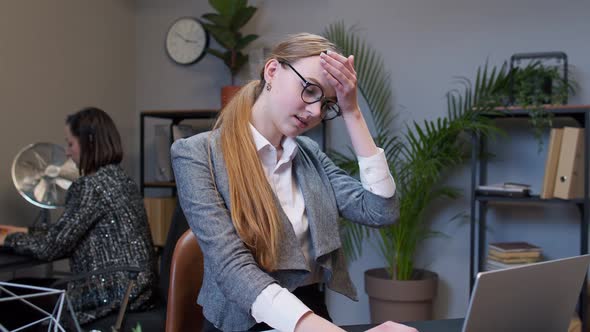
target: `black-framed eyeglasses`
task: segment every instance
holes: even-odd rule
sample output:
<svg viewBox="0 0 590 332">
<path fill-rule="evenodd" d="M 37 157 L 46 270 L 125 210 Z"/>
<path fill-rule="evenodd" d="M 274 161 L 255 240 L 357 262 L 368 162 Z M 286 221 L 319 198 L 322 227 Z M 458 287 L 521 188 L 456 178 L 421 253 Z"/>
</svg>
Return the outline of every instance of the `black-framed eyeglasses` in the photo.
<svg viewBox="0 0 590 332">
<path fill-rule="evenodd" d="M 340 108 L 336 102 L 332 100 L 325 97 L 323 90 L 319 85 L 310 82 L 305 79 L 292 65 L 287 62 L 283 61 L 279 61 L 279 63 L 286 65 L 304 82 L 304 85 L 301 93 L 301 97 L 304 102 L 308 104 L 313 104 L 317 102 L 321 102 L 321 111 L 320 116 L 322 120 L 327 121 L 331 120 L 341 115 L 341 111 Z"/>
</svg>

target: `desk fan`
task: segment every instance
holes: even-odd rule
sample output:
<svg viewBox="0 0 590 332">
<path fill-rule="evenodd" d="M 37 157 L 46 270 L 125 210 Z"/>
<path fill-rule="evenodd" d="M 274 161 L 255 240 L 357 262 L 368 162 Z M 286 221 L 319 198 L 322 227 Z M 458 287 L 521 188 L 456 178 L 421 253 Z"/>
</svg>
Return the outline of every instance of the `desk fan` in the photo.
<svg viewBox="0 0 590 332">
<path fill-rule="evenodd" d="M 39 207 L 43 208 L 42 212 L 47 220 L 47 209 L 54 209 L 65 205 L 65 195 L 67 190 L 79 174 L 75 163 L 69 158 L 67 158 L 64 148 L 59 145 L 51 143 L 35 143 L 27 146 L 20 151 L 16 156 L 12 165 L 12 178 L 17 191 L 29 202 Z"/>
</svg>

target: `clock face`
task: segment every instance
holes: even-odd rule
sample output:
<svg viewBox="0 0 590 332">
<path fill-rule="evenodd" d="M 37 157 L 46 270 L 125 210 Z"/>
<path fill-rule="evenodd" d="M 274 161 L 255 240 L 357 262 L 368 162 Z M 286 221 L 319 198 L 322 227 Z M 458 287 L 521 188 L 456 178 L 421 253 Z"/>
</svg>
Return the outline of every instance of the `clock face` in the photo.
<svg viewBox="0 0 590 332">
<path fill-rule="evenodd" d="M 194 18 L 185 17 L 179 19 L 173 23 L 168 32 L 166 38 L 166 49 L 169 56 L 177 63 L 186 65 L 194 63 L 199 60 L 205 55 L 205 51 L 208 46 L 209 36 L 207 32 L 199 21 Z"/>
</svg>

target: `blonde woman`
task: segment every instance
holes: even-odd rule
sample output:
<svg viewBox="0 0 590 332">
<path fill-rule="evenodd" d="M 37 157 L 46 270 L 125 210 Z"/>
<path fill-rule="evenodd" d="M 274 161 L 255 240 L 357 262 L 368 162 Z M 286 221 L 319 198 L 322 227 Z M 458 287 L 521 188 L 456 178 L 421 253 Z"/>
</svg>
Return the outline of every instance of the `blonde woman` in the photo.
<svg viewBox="0 0 590 332">
<path fill-rule="evenodd" d="M 172 157 L 181 205 L 204 253 L 204 279 L 198 300 L 206 319 L 203 331 L 265 330 L 271 327 L 281 331 L 343 331 L 332 323 L 324 301 L 323 286 L 356 300 L 356 290 L 349 277 L 341 246 L 338 220 L 341 215 L 352 221 L 376 227 L 394 223 L 398 217 L 398 202 L 395 192 L 395 183 L 390 173 L 382 150 L 376 147 L 361 113 L 357 100 L 357 82 L 353 56 L 345 57 L 337 53 L 335 46 L 323 37 L 309 34 L 291 35 L 276 46 L 266 61 L 259 79 L 244 86 L 221 113 L 213 131 L 178 141 L 172 146 Z M 334 164 L 310 138 L 298 136 L 324 121 L 340 117 L 344 122 L 361 167 L 361 181 L 352 178 Z M 413 329 L 397 324 L 389 324 L 384 331 L 405 331 Z"/>
</svg>

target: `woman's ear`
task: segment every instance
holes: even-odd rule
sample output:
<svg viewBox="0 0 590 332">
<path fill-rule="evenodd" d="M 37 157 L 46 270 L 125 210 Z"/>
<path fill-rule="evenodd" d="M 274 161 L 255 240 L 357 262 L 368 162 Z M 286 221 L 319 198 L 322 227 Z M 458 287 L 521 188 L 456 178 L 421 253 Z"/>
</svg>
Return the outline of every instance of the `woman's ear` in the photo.
<svg viewBox="0 0 590 332">
<path fill-rule="evenodd" d="M 280 64 L 277 59 L 271 59 L 266 62 L 266 63 L 264 67 L 264 78 L 266 82 L 272 82 L 272 81 L 275 77 L 278 71 Z"/>
</svg>

